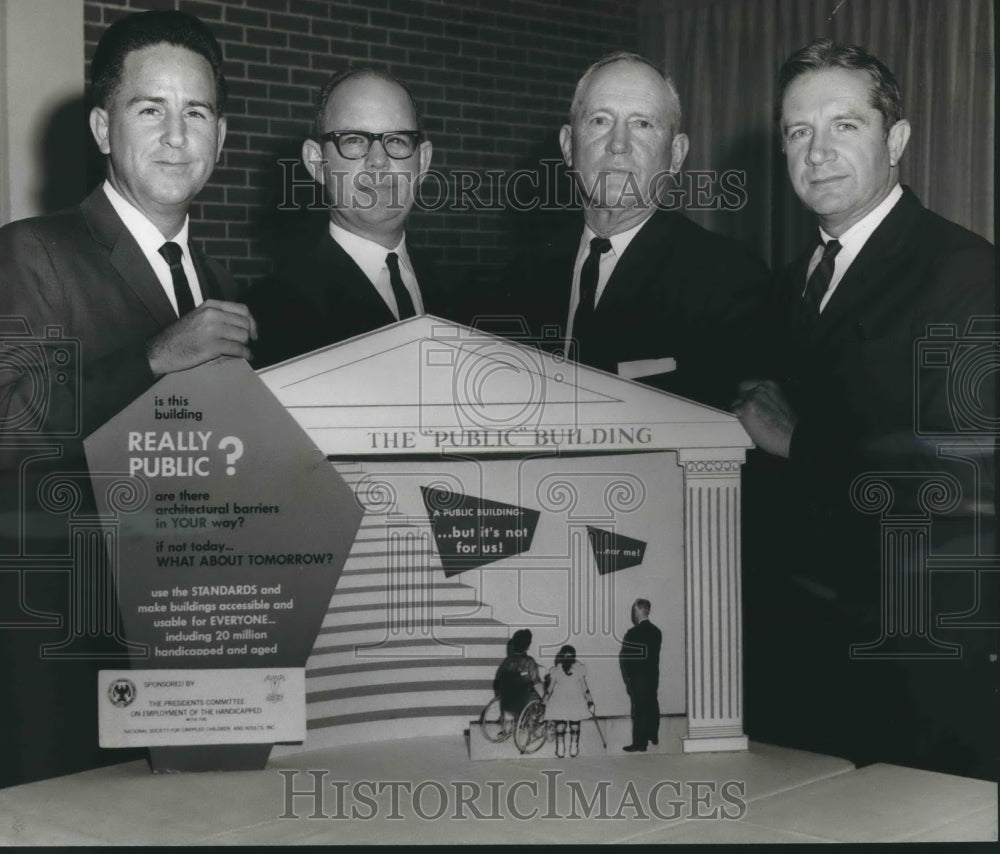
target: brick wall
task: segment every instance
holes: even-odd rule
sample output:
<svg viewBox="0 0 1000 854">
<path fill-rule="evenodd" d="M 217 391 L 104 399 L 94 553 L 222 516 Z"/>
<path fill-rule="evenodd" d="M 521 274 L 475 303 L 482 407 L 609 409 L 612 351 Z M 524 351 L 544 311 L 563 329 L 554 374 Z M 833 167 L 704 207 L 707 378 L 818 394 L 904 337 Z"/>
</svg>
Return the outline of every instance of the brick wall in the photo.
<svg viewBox="0 0 1000 854">
<path fill-rule="evenodd" d="M 381 64 L 412 87 L 434 147 L 434 167 L 443 177 L 424 184 L 425 201 L 438 210 L 415 210 L 407 232 L 411 244 L 436 249 L 449 264 L 496 270 L 520 224 L 505 199 L 499 174 L 537 170 L 541 158 L 558 158 L 556 133 L 566 114 L 576 80 L 589 63 L 611 49 L 637 49 L 639 4 L 628 0 L 340 0 L 85 0 L 86 63 L 105 27 L 123 14 L 151 8 L 179 8 L 205 19 L 222 44 L 231 99 L 227 108 L 229 129 L 221 162 L 192 210 L 193 230 L 209 254 L 223 261 L 236 277 L 248 282 L 265 275 L 289 237 L 324 221 L 323 212 L 314 210 L 319 200 L 303 167 L 295 164 L 303 138 L 308 134 L 313 100 L 329 74 L 354 63 Z M 519 198 L 532 195 L 532 179 L 526 177 L 517 185 Z M 459 210 L 459 186 L 465 186 L 463 209 Z"/>
</svg>

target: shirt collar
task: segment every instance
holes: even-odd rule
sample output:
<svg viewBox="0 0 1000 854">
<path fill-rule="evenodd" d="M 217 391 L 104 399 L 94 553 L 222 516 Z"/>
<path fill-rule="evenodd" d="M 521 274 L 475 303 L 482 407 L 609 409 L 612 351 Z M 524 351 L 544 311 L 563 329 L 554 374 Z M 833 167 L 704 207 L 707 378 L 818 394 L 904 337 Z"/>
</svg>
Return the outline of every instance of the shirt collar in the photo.
<svg viewBox="0 0 1000 854">
<path fill-rule="evenodd" d="M 413 274 L 413 269 L 405 245 L 405 232 L 396 248 L 389 250 L 375 242 L 348 231 L 331 221 L 328 223 L 330 236 L 355 262 L 372 282 L 376 282 L 379 275 L 386 265 L 386 257 L 389 252 L 395 252 L 399 258 L 401 266 Z"/>
<path fill-rule="evenodd" d="M 902 196 L 903 192 L 901 186 L 897 182 L 882 202 L 861 220 L 853 225 L 838 238 L 843 249 L 848 249 L 853 258 L 874 231 L 878 227 Z M 820 234 L 824 244 L 830 241 L 833 237 L 820 228 Z"/>
<path fill-rule="evenodd" d="M 612 250 L 617 258 L 620 258 L 638 232 L 648 221 L 649 216 L 641 222 L 626 231 L 616 234 L 608 238 L 612 246 Z M 585 224 L 581 245 L 581 251 L 589 252 L 590 243 L 593 238 L 598 236 L 589 226 Z"/>
<path fill-rule="evenodd" d="M 106 179 L 103 184 L 103 189 L 110 203 L 146 256 L 157 254 L 166 241 L 159 229 L 136 207 L 128 202 Z M 189 219 L 186 215 L 181 229 L 170 241 L 179 244 L 185 253 L 189 254 L 188 243 Z"/>
</svg>

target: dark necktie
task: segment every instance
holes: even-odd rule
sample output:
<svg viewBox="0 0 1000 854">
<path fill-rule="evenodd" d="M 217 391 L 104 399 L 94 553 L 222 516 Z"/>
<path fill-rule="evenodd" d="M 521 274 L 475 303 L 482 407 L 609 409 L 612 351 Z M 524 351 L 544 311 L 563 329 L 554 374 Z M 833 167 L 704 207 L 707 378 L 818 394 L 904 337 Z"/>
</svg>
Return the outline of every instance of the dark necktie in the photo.
<svg viewBox="0 0 1000 854">
<path fill-rule="evenodd" d="M 399 320 L 403 320 L 412 317 L 416 314 L 413 302 L 409 293 L 402 280 L 397 253 L 389 252 L 386 258 L 386 262 L 390 275 L 390 283 L 397 305 Z"/>
<path fill-rule="evenodd" d="M 178 316 L 183 316 L 194 309 L 194 302 L 191 290 L 185 273 L 182 264 L 183 251 L 177 243 L 168 241 L 162 245 L 158 251 L 167 262 L 170 269 L 177 304 Z"/>
<path fill-rule="evenodd" d="M 595 237 L 590 241 L 590 251 L 581 269 L 580 284 L 580 298 L 574 318 L 573 329 L 574 337 L 579 339 L 583 330 L 587 328 L 594 315 L 599 274 L 601 256 L 612 248 L 612 244 L 607 238 Z"/>
<path fill-rule="evenodd" d="M 807 282 L 803 296 L 807 309 L 808 316 L 813 319 L 819 316 L 821 303 L 832 280 L 835 264 L 835 258 L 842 246 L 835 238 L 825 244 L 823 255 Z"/>
</svg>

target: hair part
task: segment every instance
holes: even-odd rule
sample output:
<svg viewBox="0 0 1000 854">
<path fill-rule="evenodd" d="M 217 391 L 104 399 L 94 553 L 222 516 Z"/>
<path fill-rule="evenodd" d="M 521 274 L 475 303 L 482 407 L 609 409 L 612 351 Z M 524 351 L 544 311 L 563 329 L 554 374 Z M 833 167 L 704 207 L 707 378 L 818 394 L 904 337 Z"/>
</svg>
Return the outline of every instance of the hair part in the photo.
<svg viewBox="0 0 1000 854">
<path fill-rule="evenodd" d="M 670 129 L 672 134 L 676 134 L 680 129 L 682 114 L 680 98 L 676 87 L 672 79 L 660 68 L 638 53 L 626 51 L 615 51 L 604 56 L 588 67 L 578 82 L 574 94 L 569 113 L 569 122 L 572 126 L 580 111 L 580 104 L 594 74 L 604 67 L 621 62 L 643 65 L 653 70 L 665 84 L 673 104 L 670 117 Z"/>
<path fill-rule="evenodd" d="M 887 136 L 890 129 L 903 118 L 902 97 L 899 83 L 889 68 L 876 57 L 861 47 L 853 44 L 839 43 L 827 38 L 815 40 L 788 57 L 779 69 L 775 120 L 779 130 L 783 134 L 782 120 L 784 96 L 790 84 L 799 77 L 808 73 L 837 68 L 866 72 L 871 80 L 870 95 L 870 104 L 883 118 L 883 133 Z"/>
<path fill-rule="evenodd" d="M 406 93 L 414 114 L 417 131 L 423 132 L 420 112 L 410 88 L 403 82 L 386 70 L 375 66 L 360 66 L 334 73 L 323 86 L 318 97 L 314 111 L 312 132 L 314 140 L 318 140 L 328 130 L 324 127 L 328 103 L 334 91 L 342 84 L 353 79 L 363 77 L 372 77 L 398 86 Z"/>
<path fill-rule="evenodd" d="M 103 109 L 107 109 L 122 82 L 124 66 L 127 56 L 135 51 L 161 44 L 183 47 L 204 58 L 212 69 L 216 92 L 216 111 L 219 116 L 223 115 L 227 94 L 221 47 L 213 34 L 201 20 L 184 12 L 168 10 L 156 10 L 135 14 L 119 19 L 104 32 L 97 46 L 91 64 L 91 93 L 94 103 Z"/>
</svg>

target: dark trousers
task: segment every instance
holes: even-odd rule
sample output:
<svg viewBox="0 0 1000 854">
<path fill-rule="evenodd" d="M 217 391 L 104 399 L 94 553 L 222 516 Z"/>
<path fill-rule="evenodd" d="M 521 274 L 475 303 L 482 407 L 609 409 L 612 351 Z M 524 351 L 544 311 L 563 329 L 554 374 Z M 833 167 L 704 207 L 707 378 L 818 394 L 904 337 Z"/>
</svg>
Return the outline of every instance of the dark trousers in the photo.
<svg viewBox="0 0 1000 854">
<path fill-rule="evenodd" d="M 876 641 L 893 627 L 884 614 L 882 533 L 880 519 L 844 511 L 828 520 L 808 514 L 805 499 L 793 503 L 776 489 L 747 492 L 755 497 L 744 502 L 743 602 L 744 608 L 744 721 L 746 734 L 755 741 L 843 757 L 860 766 L 880 762 L 995 780 L 1000 762 L 997 655 L 1000 632 L 1000 573 L 984 572 L 977 577 L 956 560 L 957 569 L 937 568 L 929 577 L 929 631 L 935 641 L 955 647 L 954 656 L 897 655 L 891 645 L 878 655 L 866 655 L 856 647 Z M 930 553 L 936 557 L 971 554 L 976 544 L 969 539 L 970 519 L 955 517 L 932 517 Z M 995 555 L 995 542 L 984 518 L 979 552 Z M 751 467 L 747 484 L 752 487 L 755 470 Z M 914 621 L 912 606 L 903 612 Z"/>
<path fill-rule="evenodd" d="M 146 757 L 145 748 L 104 749 L 99 746 L 98 717 L 98 672 L 103 669 L 128 669 L 129 661 L 106 656 L 121 655 L 122 647 L 111 637 L 85 635 L 73 649 L 52 649 L 70 638 L 74 627 L 70 618 L 81 606 L 70 601 L 70 569 L 29 569 L 18 573 L 16 561 L 9 562 L 16 568 L 0 571 L 0 732 L 5 740 L 0 752 L 0 788 L 31 782 Z M 8 529 L 0 533 L 0 556 L 16 555 L 20 550 L 29 555 L 64 555 L 70 553 L 67 539 L 31 539 L 24 547 L 19 539 L 4 536 Z M 46 519 L 38 512 L 25 518 L 28 523 Z M 57 622 L 53 625 L 41 625 L 40 613 Z M 19 519 L 13 512 L 1 524 Z M 0 476 L 0 488 L 7 485 Z"/>
<path fill-rule="evenodd" d="M 644 747 L 650 742 L 658 739 L 658 733 L 660 713 L 657 695 L 657 685 L 644 683 L 633 680 L 630 686 L 632 729 L 632 745 Z"/>
</svg>

